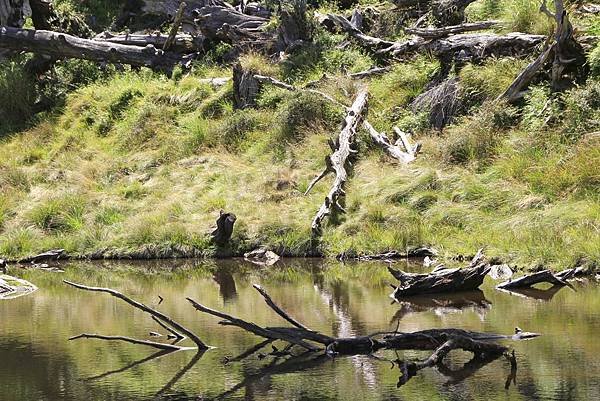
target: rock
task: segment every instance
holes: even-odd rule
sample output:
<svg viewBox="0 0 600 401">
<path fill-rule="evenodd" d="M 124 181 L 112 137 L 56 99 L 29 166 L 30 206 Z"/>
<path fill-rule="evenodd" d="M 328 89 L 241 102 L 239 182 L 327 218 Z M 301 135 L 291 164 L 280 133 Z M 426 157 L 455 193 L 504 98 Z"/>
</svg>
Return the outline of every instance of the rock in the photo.
<svg viewBox="0 0 600 401">
<path fill-rule="evenodd" d="M 495 280 L 507 280 L 512 277 L 513 273 L 509 266 L 506 264 L 501 264 L 497 265 L 492 265 L 489 274 L 490 277 Z"/>
<path fill-rule="evenodd" d="M 244 259 L 252 263 L 262 266 L 270 266 L 276 263 L 280 258 L 280 256 L 273 252 L 261 246 L 260 248 L 244 254 Z"/>
</svg>

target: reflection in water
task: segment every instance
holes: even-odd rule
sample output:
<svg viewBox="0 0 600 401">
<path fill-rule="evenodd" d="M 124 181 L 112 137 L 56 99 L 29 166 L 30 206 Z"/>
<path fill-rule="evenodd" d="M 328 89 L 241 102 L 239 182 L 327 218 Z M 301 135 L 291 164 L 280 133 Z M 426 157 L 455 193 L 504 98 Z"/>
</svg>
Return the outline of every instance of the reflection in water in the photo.
<svg viewBox="0 0 600 401">
<path fill-rule="evenodd" d="M 225 303 L 229 302 L 237 298 L 237 293 L 235 281 L 233 276 L 227 267 L 220 266 L 214 273 L 213 278 L 219 285 L 219 290 L 222 298 Z"/>
<path fill-rule="evenodd" d="M 107 262 L 64 265 L 65 274 L 29 271 L 22 274 L 41 289 L 28 296 L 0 303 L 0 398 L 4 401 L 120 400 L 181 399 L 273 400 L 288 399 L 319 400 L 506 400 L 600 400 L 600 366 L 595 359 L 600 350 L 597 334 L 600 329 L 600 294 L 594 284 L 557 292 L 544 303 L 495 290 L 492 280 L 484 282 L 483 292 L 455 297 L 412 298 L 405 300 L 408 313 L 399 313 L 399 305 L 389 303 L 386 265 L 375 263 L 344 264 L 312 260 L 283 262 L 266 270 L 236 262 L 162 261 L 139 265 Z M 284 309 L 311 328 L 327 334 L 343 336 L 358 335 L 384 330 L 412 331 L 437 327 L 451 327 L 493 333 L 510 333 L 516 325 L 544 335 L 534 341 L 511 343 L 519 355 L 519 381 L 505 360 L 472 359 L 468 353 L 453 351 L 443 365 L 419 373 L 410 380 L 402 373 L 403 386 L 397 388 L 400 362 L 426 358 L 430 353 L 417 351 L 382 351 L 373 356 L 339 357 L 332 359 L 312 354 L 284 355 L 282 342 L 268 342 L 233 327 L 220 326 L 217 319 L 195 312 L 184 297 L 201 300 L 205 305 L 269 326 L 280 319 L 265 305 L 261 296 L 251 287 L 253 283 L 261 284 Z M 64 279 L 117 289 L 175 318 L 215 348 L 197 356 L 187 352 L 148 354 L 148 349 L 134 345 L 90 342 L 70 343 L 66 338 L 82 332 L 97 332 L 143 338 L 157 326 L 148 316 L 111 297 L 94 296 L 71 289 L 60 282 Z M 157 293 L 165 300 L 158 306 Z M 181 345 L 193 345 L 188 338 Z M 273 344 L 279 352 L 270 352 Z"/>
<path fill-rule="evenodd" d="M 463 292 L 455 294 L 433 294 L 429 296 L 414 296 L 401 298 L 397 301 L 400 306 L 392 319 L 392 323 L 397 322 L 408 314 L 420 312 L 433 312 L 438 315 L 461 312 L 468 309 L 475 312 L 483 319 L 486 313 L 491 307 L 491 302 L 485 298 L 484 292 L 478 289 L 473 291 Z"/>
<path fill-rule="evenodd" d="M 499 289 L 513 295 L 544 301 L 549 301 L 562 289 L 566 286 L 556 286 L 556 285 L 546 289 L 541 289 L 533 287 L 526 288 L 504 289 Z"/>
</svg>

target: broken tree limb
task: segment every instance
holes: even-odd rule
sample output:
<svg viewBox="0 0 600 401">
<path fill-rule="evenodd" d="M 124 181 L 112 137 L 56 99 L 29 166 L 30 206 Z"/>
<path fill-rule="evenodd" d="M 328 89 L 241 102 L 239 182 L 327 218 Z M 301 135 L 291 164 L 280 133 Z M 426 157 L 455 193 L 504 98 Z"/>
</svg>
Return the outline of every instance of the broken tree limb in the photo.
<svg viewBox="0 0 600 401">
<path fill-rule="evenodd" d="M 301 329 L 308 330 L 309 329 L 293 318 L 277 305 L 274 302 L 268 293 L 261 286 L 257 284 L 253 284 L 253 286 L 261 295 L 264 299 L 268 306 L 276 312 L 280 316 L 285 320 L 292 324 L 294 326 Z"/>
<path fill-rule="evenodd" d="M 160 343 L 151 341 L 141 340 L 123 336 L 109 336 L 94 334 L 83 333 L 79 335 L 69 338 L 69 341 L 83 338 L 88 339 L 98 339 L 110 341 L 121 341 L 139 345 L 143 345 L 151 347 L 162 350 L 175 351 L 182 350 L 183 348 L 178 346 L 164 343 Z"/>
<path fill-rule="evenodd" d="M 0 49 L 29 52 L 51 56 L 57 58 L 71 58 L 127 64 L 135 66 L 145 66 L 157 70 L 170 71 L 174 66 L 179 65 L 187 66 L 193 56 L 183 56 L 163 51 L 150 44 L 144 47 L 124 45 L 79 38 L 71 35 L 50 31 L 25 29 L 6 27 L 0 27 Z"/>
<path fill-rule="evenodd" d="M 352 105 L 345 118 L 342 129 L 335 144 L 337 148 L 330 157 L 332 169 L 335 174 L 334 182 L 324 202 L 315 216 L 311 226 L 313 237 L 319 236 L 321 232 L 322 224 L 325 217 L 340 212 L 344 212 L 344 208 L 341 204 L 345 196 L 344 187 L 348 177 L 348 170 L 350 167 L 350 158 L 356 151 L 353 147 L 355 142 L 356 134 L 358 128 L 362 123 L 367 109 L 368 93 L 366 89 L 362 89 L 356 97 Z"/>
<path fill-rule="evenodd" d="M 186 3 L 182 1 L 179 5 L 179 7 L 174 19 L 172 27 L 166 40 L 163 47 L 163 51 L 167 51 L 171 48 L 175 41 L 176 36 L 182 21 L 184 11 L 186 7 Z"/>
<path fill-rule="evenodd" d="M 186 337 L 169 326 L 164 323 L 160 320 L 154 316 L 151 316 L 154 321 L 163 328 L 170 333 L 171 333 L 172 337 L 180 341 L 186 338 Z"/>
<path fill-rule="evenodd" d="M 243 320 L 213 309 L 207 307 L 197 302 L 190 298 L 186 298 L 194 307 L 197 310 L 223 319 L 225 319 L 218 324 L 227 325 L 232 325 L 264 338 L 275 340 L 283 340 L 293 344 L 298 345 L 308 350 L 317 351 L 319 348 L 308 343 L 301 338 L 295 335 L 290 335 L 279 331 L 261 327 L 254 323 L 245 321 Z"/>
<path fill-rule="evenodd" d="M 565 280 L 570 277 L 567 275 L 563 276 L 564 279 L 559 278 L 555 275 L 549 270 L 543 270 L 541 271 L 526 275 L 516 279 L 499 284 L 496 288 L 502 289 L 525 288 L 530 287 L 536 284 L 543 283 L 547 283 L 558 286 L 565 286 L 569 284 Z"/>
<path fill-rule="evenodd" d="M 437 28 L 404 28 L 405 33 L 418 36 L 427 39 L 436 39 L 456 34 L 475 31 L 488 29 L 500 25 L 501 21 L 490 20 L 492 21 L 485 21 L 448 26 Z"/>
<path fill-rule="evenodd" d="M 407 164 L 415 160 L 418 152 L 420 148 L 420 144 L 417 144 L 414 148 L 408 143 L 408 148 L 404 147 L 405 150 L 398 146 L 391 143 L 385 133 L 380 133 L 366 120 L 362 123 L 367 130 L 373 142 L 383 149 L 389 156 L 405 164 Z"/>
<path fill-rule="evenodd" d="M 115 290 L 108 288 L 96 287 L 92 287 L 68 281 L 69 280 L 63 280 L 64 283 L 79 289 L 95 292 L 102 292 L 107 293 L 126 302 L 126 303 L 155 317 L 176 330 L 183 333 L 195 343 L 199 349 L 208 349 L 209 347 L 195 334 L 168 316 L 143 304 L 136 301 Z"/>
<path fill-rule="evenodd" d="M 507 89 L 502 93 L 498 99 L 499 100 L 503 99 L 510 103 L 512 103 L 523 97 L 524 92 L 523 91 L 535 76 L 543 67 L 549 59 L 555 48 L 555 44 L 550 45 L 546 41 L 546 45 L 541 54 L 533 61 L 526 66 L 519 74 Z"/>
</svg>

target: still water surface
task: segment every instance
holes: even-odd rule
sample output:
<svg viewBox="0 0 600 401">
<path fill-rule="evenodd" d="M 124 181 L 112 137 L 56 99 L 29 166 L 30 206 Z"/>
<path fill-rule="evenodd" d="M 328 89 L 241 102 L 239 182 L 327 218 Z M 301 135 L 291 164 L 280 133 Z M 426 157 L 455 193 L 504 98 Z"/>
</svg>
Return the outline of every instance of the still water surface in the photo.
<svg viewBox="0 0 600 401">
<path fill-rule="evenodd" d="M 143 264 L 105 263 L 78 263 L 63 265 L 64 273 L 29 271 L 20 274 L 40 288 L 37 292 L 14 300 L 0 301 L 0 401 L 59 400 L 181 400 L 185 399 L 282 400 L 600 400 L 600 288 L 593 282 L 582 281 L 556 292 L 533 292 L 519 296 L 495 290 L 493 281 L 487 278 L 481 292 L 450 298 L 424 298 L 400 305 L 389 301 L 391 279 L 383 263 L 339 264 L 335 262 L 291 260 L 269 268 L 258 268 L 242 261 L 211 262 L 177 261 L 148 262 Z M 467 353 L 452 352 L 446 366 L 422 371 L 401 387 L 397 387 L 400 372 L 385 360 L 425 358 L 428 352 L 381 352 L 375 357 L 306 358 L 289 362 L 255 354 L 240 362 L 225 362 L 262 340 L 233 327 L 219 326 L 218 319 L 196 312 L 184 297 L 190 297 L 206 305 L 263 325 L 286 325 L 264 303 L 252 283 L 261 283 L 284 309 L 310 327 L 341 338 L 397 328 L 402 331 L 452 327 L 510 335 L 516 327 L 544 334 L 535 340 L 513 343 L 518 361 L 516 382 L 505 388 L 511 365 L 504 357 L 486 364 L 470 362 Z M 149 331 L 163 331 L 147 315 L 106 294 L 84 292 L 62 284 L 61 279 L 117 289 L 146 304 L 157 305 L 160 297 L 165 299 L 158 308 L 178 320 L 215 348 L 200 355 L 188 350 L 165 355 L 143 346 L 92 340 L 67 341 L 69 337 L 83 332 L 151 339 Z M 398 265 L 407 270 L 419 269 L 409 265 Z"/>
</svg>

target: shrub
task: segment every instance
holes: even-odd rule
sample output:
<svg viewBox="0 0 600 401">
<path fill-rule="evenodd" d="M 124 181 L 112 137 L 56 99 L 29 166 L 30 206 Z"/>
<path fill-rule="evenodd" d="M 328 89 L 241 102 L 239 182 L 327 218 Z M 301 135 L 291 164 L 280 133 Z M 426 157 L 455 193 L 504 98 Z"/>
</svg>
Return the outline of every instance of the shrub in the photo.
<svg viewBox="0 0 600 401">
<path fill-rule="evenodd" d="M 28 214 L 28 220 L 41 229 L 49 231 L 75 231 L 81 229 L 84 224 L 84 214 L 86 206 L 85 200 L 79 196 L 68 195 L 55 198 L 44 201 L 40 201 Z"/>
<path fill-rule="evenodd" d="M 24 126 L 34 113 L 34 105 L 37 97 L 35 83 L 32 77 L 24 71 L 24 68 L 16 62 L 10 62 L 0 65 L 0 135 L 11 132 Z"/>
<path fill-rule="evenodd" d="M 302 93 L 290 96 L 285 104 L 282 108 L 278 120 L 281 121 L 281 126 L 278 139 L 286 141 L 293 140 L 298 140 L 303 137 L 307 128 L 311 127 L 323 127 L 331 129 L 338 125 L 340 118 L 340 114 L 330 102 L 315 94 L 309 93 Z"/>
</svg>

